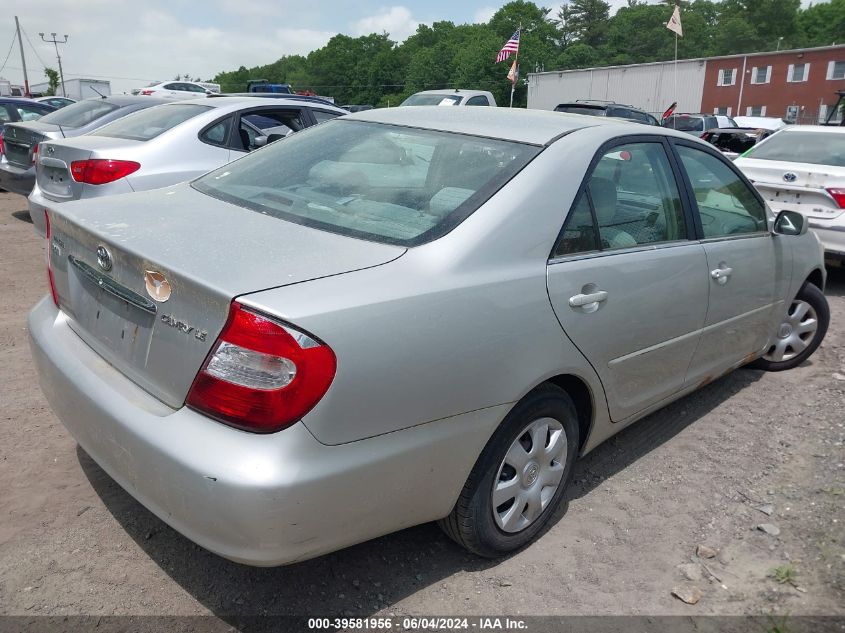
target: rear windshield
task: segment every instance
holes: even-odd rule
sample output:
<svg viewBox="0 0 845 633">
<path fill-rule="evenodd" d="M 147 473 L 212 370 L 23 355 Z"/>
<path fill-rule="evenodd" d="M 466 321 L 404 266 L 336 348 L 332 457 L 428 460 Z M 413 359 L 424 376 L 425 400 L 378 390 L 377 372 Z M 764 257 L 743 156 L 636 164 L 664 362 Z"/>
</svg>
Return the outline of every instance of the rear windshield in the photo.
<svg viewBox="0 0 845 633">
<path fill-rule="evenodd" d="M 367 122 L 336 119 L 310 128 L 272 144 L 195 180 L 192 185 L 203 193 L 273 217 L 336 233 L 384 243 L 413 246 L 432 241 L 456 227 L 541 151 L 536 146 L 451 133 L 421 130 Z"/>
<path fill-rule="evenodd" d="M 463 98 L 462 96 L 450 95 L 424 94 L 426 95 L 417 94 L 409 97 L 400 105 L 405 106 L 448 106 L 459 105 Z"/>
<path fill-rule="evenodd" d="M 209 109 L 209 106 L 189 104 L 169 104 L 151 107 L 133 113 L 106 125 L 93 132 L 93 135 L 142 141 L 148 141 Z"/>
<path fill-rule="evenodd" d="M 57 125 L 67 128 L 77 128 L 82 127 L 94 121 L 119 108 L 119 106 L 101 99 L 92 99 L 78 102 L 67 106 L 43 117 L 41 122 Z"/>
<path fill-rule="evenodd" d="M 595 107 L 575 105 L 558 105 L 555 109 L 555 111 L 560 112 L 585 115 L 600 116 L 606 115 L 604 107 Z"/>
<path fill-rule="evenodd" d="M 680 116 L 671 116 L 665 121 L 664 125 L 665 127 L 681 131 L 703 131 L 704 129 L 703 119 L 698 117 Z"/>
<path fill-rule="evenodd" d="M 845 134 L 832 132 L 792 131 L 784 133 L 776 133 L 763 142 L 752 148 L 745 156 L 756 159 L 773 160 L 845 167 Z"/>
</svg>

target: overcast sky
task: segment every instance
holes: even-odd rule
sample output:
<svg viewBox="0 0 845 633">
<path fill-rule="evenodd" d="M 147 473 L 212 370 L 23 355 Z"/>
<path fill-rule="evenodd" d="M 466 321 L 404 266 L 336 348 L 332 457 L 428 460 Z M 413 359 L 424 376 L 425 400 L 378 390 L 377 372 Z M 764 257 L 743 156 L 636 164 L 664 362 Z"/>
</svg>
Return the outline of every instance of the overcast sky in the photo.
<svg viewBox="0 0 845 633">
<path fill-rule="evenodd" d="M 43 42 L 38 34 L 56 32 L 60 41 L 68 33 L 68 43 L 59 45 L 66 79 L 80 76 L 112 80 L 112 92 L 121 92 L 186 73 L 206 79 L 221 71 L 269 63 L 286 54 L 304 54 L 325 44 L 336 33 L 355 35 L 386 31 L 399 42 L 415 31 L 418 24 L 448 19 L 456 23 L 487 21 L 504 2 L 485 0 L 408 0 L 392 5 L 380 0 L 358 0 L 354 3 L 338 0 L 316 0 L 312 2 L 285 0 L 140 0 L 130 3 L 111 0 L 4 0 L 3 17 L 0 21 L 0 67 L 10 52 L 0 76 L 21 84 L 23 79 L 19 49 L 13 42 L 15 14 L 19 17 L 24 34 L 24 51 L 31 84 L 45 81 L 44 64 L 57 69 L 54 46 Z M 614 7 L 623 6 L 626 0 L 610 0 Z M 555 8 L 559 2 L 541 4 Z"/>
</svg>

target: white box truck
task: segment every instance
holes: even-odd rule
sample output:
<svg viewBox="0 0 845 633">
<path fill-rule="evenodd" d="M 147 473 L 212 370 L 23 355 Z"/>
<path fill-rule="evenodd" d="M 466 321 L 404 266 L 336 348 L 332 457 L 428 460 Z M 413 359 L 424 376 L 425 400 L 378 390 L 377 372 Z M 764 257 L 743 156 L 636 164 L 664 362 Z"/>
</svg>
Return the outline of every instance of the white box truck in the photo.
<svg viewBox="0 0 845 633">
<path fill-rule="evenodd" d="M 68 79 L 64 83 L 64 93 L 62 83 L 59 84 L 56 90 L 56 95 L 66 97 L 77 100 L 111 95 L 110 81 L 105 80 L 81 78 Z"/>
</svg>

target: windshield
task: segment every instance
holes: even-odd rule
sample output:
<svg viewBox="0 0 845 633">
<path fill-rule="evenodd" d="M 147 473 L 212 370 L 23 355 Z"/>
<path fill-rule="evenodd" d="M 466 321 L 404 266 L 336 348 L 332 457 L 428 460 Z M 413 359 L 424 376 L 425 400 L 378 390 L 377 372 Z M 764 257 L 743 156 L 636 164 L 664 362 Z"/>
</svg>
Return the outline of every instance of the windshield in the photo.
<svg viewBox="0 0 845 633">
<path fill-rule="evenodd" d="M 460 104 L 463 98 L 461 96 L 441 94 L 416 94 L 407 98 L 401 105 L 404 106 L 451 106 Z"/>
<path fill-rule="evenodd" d="M 404 246 L 415 246 L 435 239 L 447 233 L 464 220 L 530 161 L 542 149 L 535 146 L 457 134 L 337 119 L 288 137 L 201 177 L 192 184 L 197 190 L 230 203 L 277 218 L 344 235 Z"/>
<path fill-rule="evenodd" d="M 845 167 L 845 134 L 833 132 L 790 131 L 773 134 L 766 140 L 753 147 L 745 156 L 753 159 L 773 160 Z"/>
<path fill-rule="evenodd" d="M 605 108 L 601 107 L 596 107 L 576 105 L 558 105 L 555 109 L 555 111 L 560 112 L 585 115 L 600 116 L 606 116 Z"/>
<path fill-rule="evenodd" d="M 703 118 L 684 116 L 670 116 L 664 124 L 665 127 L 681 131 L 704 131 Z"/>
<path fill-rule="evenodd" d="M 61 109 L 44 116 L 40 121 L 42 122 L 69 128 L 75 128 L 82 127 L 90 123 L 119 108 L 119 106 L 101 99 L 92 99 L 78 102 L 67 106 Z"/>
<path fill-rule="evenodd" d="M 209 109 L 208 106 L 188 104 L 168 104 L 148 108 L 135 112 L 95 130 L 92 135 L 143 141 L 147 141 Z"/>
</svg>

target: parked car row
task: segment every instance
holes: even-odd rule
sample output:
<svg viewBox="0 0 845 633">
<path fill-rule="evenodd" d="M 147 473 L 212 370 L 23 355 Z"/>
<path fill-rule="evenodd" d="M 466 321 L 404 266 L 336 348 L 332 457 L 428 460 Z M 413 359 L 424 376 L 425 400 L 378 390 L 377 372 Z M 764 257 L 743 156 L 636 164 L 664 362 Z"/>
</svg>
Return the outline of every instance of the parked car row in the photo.
<svg viewBox="0 0 845 633">
<path fill-rule="evenodd" d="M 644 128 L 615 119 L 487 107 L 403 107 L 351 113 L 312 100 L 227 97 L 167 103 L 132 112 L 83 136 L 39 142 L 31 214 L 45 230 L 50 293 L 29 313 L 28 328 L 41 386 L 57 415 L 86 452 L 118 483 L 164 521 L 203 547 L 233 560 L 259 566 L 299 561 L 419 523 L 438 520 L 449 537 L 480 556 L 502 556 L 537 538 L 567 493 L 576 460 L 628 425 L 739 366 L 785 371 L 806 361 L 822 342 L 829 322 L 822 251 L 803 214 L 764 199 L 733 162 L 699 138 L 659 126 Z M 776 135 L 755 148 L 761 163 Z"/>
</svg>

